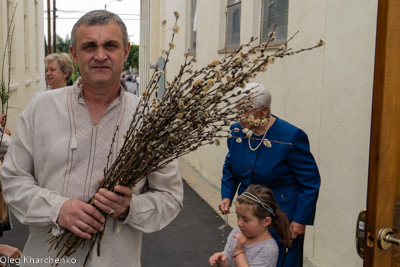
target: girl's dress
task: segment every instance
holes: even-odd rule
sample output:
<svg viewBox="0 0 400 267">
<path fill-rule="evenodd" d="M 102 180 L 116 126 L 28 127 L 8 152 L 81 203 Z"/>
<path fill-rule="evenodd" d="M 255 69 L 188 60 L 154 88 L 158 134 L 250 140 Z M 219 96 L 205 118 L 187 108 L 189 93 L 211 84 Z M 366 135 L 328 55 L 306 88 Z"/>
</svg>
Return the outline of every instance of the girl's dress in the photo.
<svg viewBox="0 0 400 267">
<path fill-rule="evenodd" d="M 278 245 L 274 239 L 270 238 L 261 242 L 244 247 L 244 252 L 248 263 L 250 267 L 275 267 L 277 263 L 279 251 Z M 240 228 L 234 228 L 231 232 L 227 239 L 227 243 L 223 252 L 227 257 L 231 267 L 235 267 L 235 262 L 233 258 L 233 253 L 237 240 L 234 236 L 236 234 L 241 233 Z"/>
</svg>

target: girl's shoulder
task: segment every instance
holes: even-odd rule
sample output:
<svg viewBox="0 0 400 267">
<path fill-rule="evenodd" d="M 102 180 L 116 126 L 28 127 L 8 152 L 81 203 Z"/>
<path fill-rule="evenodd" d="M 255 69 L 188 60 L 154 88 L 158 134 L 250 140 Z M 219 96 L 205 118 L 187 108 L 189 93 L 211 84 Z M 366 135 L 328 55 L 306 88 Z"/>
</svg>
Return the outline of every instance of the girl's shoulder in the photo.
<svg viewBox="0 0 400 267">
<path fill-rule="evenodd" d="M 260 266 L 265 266 L 269 267 L 272 266 L 276 266 L 278 258 L 279 252 L 279 250 L 277 242 L 272 238 L 261 241 L 261 242 L 246 247 L 246 256 L 249 262 L 250 262 L 255 265 Z"/>
<path fill-rule="evenodd" d="M 266 239 L 257 243 L 248 246 L 248 247 L 252 247 L 269 248 L 274 248 L 278 249 L 278 245 L 274 238 L 269 238 L 267 239 Z"/>
<path fill-rule="evenodd" d="M 276 247 L 278 250 L 278 245 L 275 239 L 274 238 L 271 238 L 264 240 L 258 243 L 259 244 L 263 247 Z"/>
</svg>

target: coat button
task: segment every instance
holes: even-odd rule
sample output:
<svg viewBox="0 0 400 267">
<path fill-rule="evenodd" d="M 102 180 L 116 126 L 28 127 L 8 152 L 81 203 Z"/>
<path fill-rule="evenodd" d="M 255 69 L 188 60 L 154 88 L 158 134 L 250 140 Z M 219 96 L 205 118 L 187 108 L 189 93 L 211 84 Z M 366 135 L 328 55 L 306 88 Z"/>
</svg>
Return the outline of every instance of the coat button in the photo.
<svg viewBox="0 0 400 267">
<path fill-rule="evenodd" d="M 286 199 L 285 195 L 281 195 L 281 199 L 284 200 Z"/>
<path fill-rule="evenodd" d="M 249 165 L 248 168 L 249 172 L 252 168 L 251 165 Z"/>
</svg>

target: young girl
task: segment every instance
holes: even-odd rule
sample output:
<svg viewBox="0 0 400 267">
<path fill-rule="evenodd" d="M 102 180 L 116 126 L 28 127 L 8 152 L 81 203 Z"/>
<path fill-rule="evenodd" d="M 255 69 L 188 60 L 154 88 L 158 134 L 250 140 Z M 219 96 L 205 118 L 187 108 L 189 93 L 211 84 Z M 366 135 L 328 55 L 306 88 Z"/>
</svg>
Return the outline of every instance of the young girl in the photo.
<svg viewBox="0 0 400 267">
<path fill-rule="evenodd" d="M 271 190 L 260 185 L 253 184 L 248 187 L 246 191 L 237 198 L 236 207 L 236 211 L 238 219 L 238 227 L 231 232 L 228 238 L 224 251 L 216 253 L 209 258 L 209 262 L 211 266 L 217 265 L 219 267 L 234 267 L 251 266 L 276 267 L 279 252 L 278 245 L 269 232 L 269 227 L 273 228 L 286 246 L 290 246 L 290 238 L 289 223 L 287 217 L 278 207 Z"/>
</svg>

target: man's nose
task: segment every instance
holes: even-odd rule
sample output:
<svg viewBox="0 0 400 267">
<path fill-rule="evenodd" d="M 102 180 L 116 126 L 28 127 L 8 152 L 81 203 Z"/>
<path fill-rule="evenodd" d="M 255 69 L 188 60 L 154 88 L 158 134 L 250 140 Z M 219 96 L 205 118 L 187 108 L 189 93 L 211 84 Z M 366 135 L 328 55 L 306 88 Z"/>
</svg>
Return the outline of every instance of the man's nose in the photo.
<svg viewBox="0 0 400 267">
<path fill-rule="evenodd" d="M 96 60 L 101 61 L 105 60 L 107 58 L 107 54 L 105 49 L 101 47 L 100 47 L 96 49 L 95 58 Z"/>
</svg>

